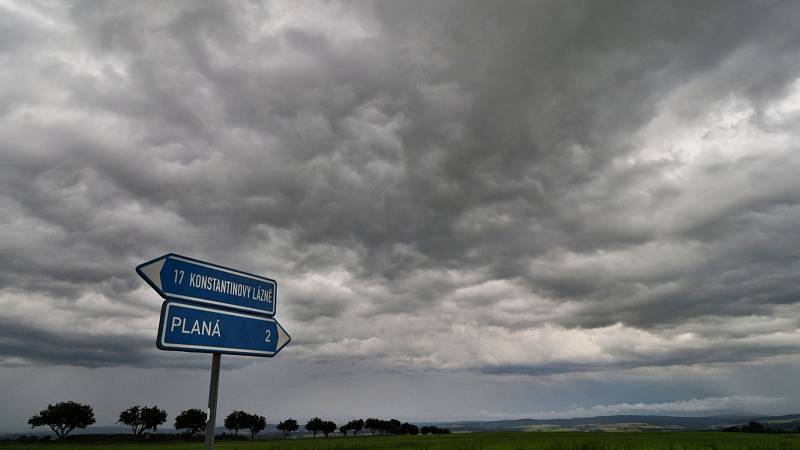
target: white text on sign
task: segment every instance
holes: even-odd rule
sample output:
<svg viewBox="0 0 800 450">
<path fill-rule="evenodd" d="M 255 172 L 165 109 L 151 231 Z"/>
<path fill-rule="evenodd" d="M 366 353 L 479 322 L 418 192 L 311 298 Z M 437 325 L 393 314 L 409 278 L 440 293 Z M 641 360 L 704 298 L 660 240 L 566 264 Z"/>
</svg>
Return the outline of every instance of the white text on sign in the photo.
<svg viewBox="0 0 800 450">
<path fill-rule="evenodd" d="M 250 298 L 254 300 L 272 303 L 273 292 L 265 290 L 261 288 L 242 283 L 220 279 L 215 277 L 189 272 L 189 286 L 193 288 L 203 289 L 209 291 Z M 175 284 L 181 284 L 184 278 L 184 274 L 182 270 L 175 269 Z"/>
</svg>

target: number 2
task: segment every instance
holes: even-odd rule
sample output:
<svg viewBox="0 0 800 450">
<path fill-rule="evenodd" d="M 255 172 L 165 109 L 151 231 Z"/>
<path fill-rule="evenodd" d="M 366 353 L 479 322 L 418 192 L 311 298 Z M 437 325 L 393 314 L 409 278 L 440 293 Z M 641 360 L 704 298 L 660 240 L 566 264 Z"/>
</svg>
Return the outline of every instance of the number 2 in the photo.
<svg viewBox="0 0 800 450">
<path fill-rule="evenodd" d="M 271 330 L 266 330 L 266 337 L 265 342 L 267 343 L 271 343 Z"/>
</svg>

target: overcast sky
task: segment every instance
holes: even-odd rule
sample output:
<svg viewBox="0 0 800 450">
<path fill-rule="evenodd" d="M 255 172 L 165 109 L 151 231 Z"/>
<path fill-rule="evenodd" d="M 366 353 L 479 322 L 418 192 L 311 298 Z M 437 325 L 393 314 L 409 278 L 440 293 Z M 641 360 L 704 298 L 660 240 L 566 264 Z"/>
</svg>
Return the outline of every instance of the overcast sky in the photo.
<svg viewBox="0 0 800 450">
<path fill-rule="evenodd" d="M 277 317 L 294 339 L 275 359 L 224 356 L 219 414 L 239 408 L 263 414 L 269 422 L 318 415 L 341 420 L 365 415 L 425 420 L 576 416 L 622 414 L 800 413 L 800 2 L 423 1 L 338 2 L 65 2 L 0 0 L 0 431 L 25 429 L 27 419 L 50 402 L 72 400 L 93 404 L 99 425 L 112 424 L 128 405 L 158 403 L 173 416 L 182 409 L 205 407 L 211 355 L 160 351 L 154 346 L 161 300 L 134 272 L 134 266 L 170 251 L 274 278 L 279 282 Z"/>
</svg>

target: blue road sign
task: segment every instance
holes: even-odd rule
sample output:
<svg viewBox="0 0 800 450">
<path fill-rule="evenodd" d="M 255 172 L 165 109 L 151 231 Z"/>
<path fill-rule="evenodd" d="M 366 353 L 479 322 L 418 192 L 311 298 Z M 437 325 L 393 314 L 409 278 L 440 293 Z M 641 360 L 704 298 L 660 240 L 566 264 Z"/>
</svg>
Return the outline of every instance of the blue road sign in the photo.
<svg viewBox="0 0 800 450">
<path fill-rule="evenodd" d="M 291 338 L 274 318 L 231 311 L 215 309 L 197 305 L 168 300 L 163 303 L 157 341 L 158 349 L 210 353 L 221 353 L 239 355 L 272 357 L 290 342 Z"/>
<path fill-rule="evenodd" d="M 274 315 L 276 310 L 277 282 L 274 280 L 170 253 L 140 265 L 136 269 L 137 273 L 164 298 L 169 299 L 194 301 L 217 307 L 224 307 L 258 314 Z"/>
</svg>

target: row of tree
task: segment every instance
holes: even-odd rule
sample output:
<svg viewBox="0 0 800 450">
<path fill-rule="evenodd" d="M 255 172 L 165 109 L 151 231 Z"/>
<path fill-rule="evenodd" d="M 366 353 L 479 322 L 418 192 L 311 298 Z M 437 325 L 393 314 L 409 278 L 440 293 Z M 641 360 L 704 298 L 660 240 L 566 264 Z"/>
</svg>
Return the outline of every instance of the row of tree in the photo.
<svg viewBox="0 0 800 450">
<path fill-rule="evenodd" d="M 374 418 L 352 420 L 339 427 L 339 432 L 346 437 L 348 433 L 352 433 L 353 437 L 357 437 L 358 433 L 364 430 L 368 430 L 373 435 L 378 434 L 379 436 L 392 434 L 397 435 L 438 434 L 450 434 L 448 429 L 431 426 L 423 426 L 421 429 L 415 425 L 408 423 L 402 423 L 396 419 L 386 420 Z M 336 424 L 331 421 L 326 421 L 316 417 L 308 422 L 305 427 L 307 431 L 312 432 L 315 437 L 318 432 L 322 432 L 326 437 L 331 433 L 336 431 Z M 289 432 L 296 431 L 298 427 L 296 421 L 289 419 L 288 421 L 282 422 L 276 427 L 283 432 L 286 423 L 289 422 L 293 427 Z M 284 438 L 289 434 L 284 430 Z"/>
<path fill-rule="evenodd" d="M 441 428 L 434 426 L 424 426 L 421 428 L 421 432 L 423 435 L 428 434 L 450 434 L 450 430 L 445 428 Z"/>
<path fill-rule="evenodd" d="M 92 407 L 72 401 L 49 404 L 47 408 L 38 414 L 31 417 L 28 422 L 32 427 L 49 426 L 60 440 L 65 437 L 76 428 L 83 429 L 95 423 L 95 418 Z M 156 406 L 146 407 L 137 405 L 120 412 L 118 422 L 129 426 L 134 434 L 141 434 L 147 431 L 156 432 L 158 427 L 165 423 L 167 419 L 167 411 Z M 252 438 L 266 427 L 266 419 L 261 416 L 240 411 L 233 411 L 224 420 L 225 427 L 234 431 L 237 436 L 240 430 L 245 429 L 249 430 Z M 202 432 L 205 428 L 207 419 L 206 412 L 198 409 L 189 409 L 182 412 L 176 416 L 174 426 L 176 430 L 182 430 L 191 435 Z"/>
<path fill-rule="evenodd" d="M 369 430 L 372 435 L 387 435 L 391 434 L 406 435 L 429 434 L 440 434 L 449 433 L 449 430 L 436 427 L 424 427 L 420 430 L 417 426 L 409 423 L 402 423 L 396 419 L 386 420 L 374 418 L 367 419 L 356 419 L 350 421 L 338 428 L 340 434 L 346 437 L 350 433 L 353 437 L 357 437 L 358 433 L 364 430 Z M 306 423 L 305 430 L 312 433 L 314 438 L 320 432 L 326 437 L 337 430 L 337 426 L 335 422 L 322 419 L 318 417 L 314 417 Z M 299 425 L 295 419 L 287 419 L 276 426 L 277 429 L 283 432 L 284 438 L 299 429 Z"/>
<path fill-rule="evenodd" d="M 28 422 L 32 427 L 49 426 L 60 440 L 77 428 L 84 428 L 96 422 L 91 406 L 69 401 L 48 405 L 47 409 L 30 418 Z M 338 428 L 339 432 L 346 437 L 350 432 L 355 437 L 363 430 L 368 430 L 374 435 L 404 434 L 408 435 L 449 433 L 449 430 L 424 426 L 421 430 L 415 425 L 401 422 L 395 419 L 387 420 L 370 418 L 352 420 Z M 156 432 L 158 427 L 167 421 L 167 411 L 156 406 L 149 407 L 136 405 L 120 412 L 118 423 L 128 425 L 134 434 L 141 434 L 148 431 Z M 266 419 L 262 416 L 241 411 L 233 411 L 224 420 L 224 426 L 234 432 L 237 437 L 241 430 L 249 430 L 251 439 L 266 428 Z M 188 409 L 177 415 L 174 422 L 175 429 L 193 435 L 204 431 L 207 419 L 206 412 L 199 409 Z M 332 421 L 324 420 L 315 416 L 305 424 L 305 430 L 312 433 L 314 438 L 319 432 L 326 436 L 337 430 L 337 424 Z M 300 428 L 296 420 L 290 418 L 277 424 L 276 428 L 283 433 L 284 439 Z"/>
<path fill-rule="evenodd" d="M 774 424 L 775 428 L 771 428 L 768 426 L 755 421 L 751 421 L 746 424 L 736 425 L 722 429 L 723 432 L 733 432 L 756 433 L 777 433 L 796 432 L 800 432 L 800 428 L 794 429 L 787 427 L 781 428 L 779 424 Z"/>
<path fill-rule="evenodd" d="M 140 434 L 148 430 L 155 432 L 159 426 L 166 422 L 167 415 L 166 411 L 155 406 L 150 407 L 133 406 L 120 413 L 118 422 L 130 426 L 134 433 Z M 266 428 L 266 421 L 265 417 L 243 411 L 233 411 L 223 421 L 225 428 L 234 431 L 235 436 L 239 435 L 240 430 L 249 430 L 251 439 Z M 175 419 L 174 426 L 176 430 L 182 430 L 191 435 L 203 432 L 205 428 L 207 420 L 206 412 L 198 409 L 188 409 L 177 415 Z"/>
</svg>

